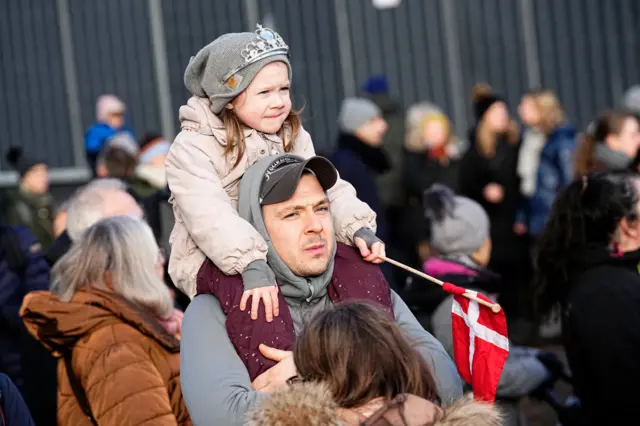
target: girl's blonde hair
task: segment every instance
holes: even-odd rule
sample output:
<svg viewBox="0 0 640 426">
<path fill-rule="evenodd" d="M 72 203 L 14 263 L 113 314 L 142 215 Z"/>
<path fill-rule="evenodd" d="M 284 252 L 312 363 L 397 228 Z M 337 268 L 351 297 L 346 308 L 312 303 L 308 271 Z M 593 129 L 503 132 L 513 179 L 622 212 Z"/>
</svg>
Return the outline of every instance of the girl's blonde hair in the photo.
<svg viewBox="0 0 640 426">
<path fill-rule="evenodd" d="M 478 122 L 475 132 L 477 149 L 486 158 L 491 158 L 495 155 L 498 136 L 504 136 L 507 141 L 511 144 L 518 144 L 520 140 L 520 127 L 515 120 L 511 120 L 505 133 L 501 135 L 495 134 L 487 125 L 486 120 L 482 119 Z M 472 88 L 472 103 L 476 103 L 486 96 L 493 95 L 493 90 L 487 83 L 477 83 Z"/>
<path fill-rule="evenodd" d="M 537 89 L 529 91 L 524 94 L 524 98 L 529 97 L 533 102 L 540 116 L 540 122 L 538 126 L 541 131 L 548 136 L 557 128 L 566 121 L 566 115 L 563 107 L 555 93 L 551 90 L 547 89 Z"/>
<path fill-rule="evenodd" d="M 76 292 L 85 286 L 118 294 L 133 304 L 151 311 L 161 318 L 169 317 L 173 310 L 173 302 L 168 288 L 163 281 L 156 276 L 155 270 L 159 254 L 159 250 L 152 232 L 148 225 L 140 219 L 130 216 L 116 216 L 99 221 L 84 232 L 79 240 L 75 242 L 69 252 L 58 261 L 52 271 L 52 281 L 51 290 L 62 301 L 70 301 Z M 111 276 L 109 287 L 105 281 L 105 276 L 108 272 Z"/>
<path fill-rule="evenodd" d="M 220 115 L 225 128 L 227 141 L 224 152 L 225 157 L 229 158 L 235 154 L 236 158 L 233 168 L 237 167 L 245 153 L 245 145 L 244 130 L 246 126 L 239 120 L 233 109 L 224 108 Z M 301 127 L 301 117 L 302 109 L 297 111 L 291 110 L 283 125 L 278 133 L 283 142 L 285 152 L 292 152 L 293 145 L 300 132 Z"/>
</svg>

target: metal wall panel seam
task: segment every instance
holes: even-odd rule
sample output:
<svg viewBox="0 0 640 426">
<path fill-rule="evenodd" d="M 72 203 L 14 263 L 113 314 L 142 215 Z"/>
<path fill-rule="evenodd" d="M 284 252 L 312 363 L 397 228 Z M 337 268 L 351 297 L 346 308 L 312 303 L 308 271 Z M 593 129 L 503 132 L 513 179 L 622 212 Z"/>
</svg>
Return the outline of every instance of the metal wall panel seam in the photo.
<svg viewBox="0 0 640 426">
<path fill-rule="evenodd" d="M 161 126 L 163 136 L 168 140 L 172 140 L 175 136 L 175 132 L 172 108 L 171 90 L 169 82 L 169 67 L 167 57 L 162 6 L 161 0 L 149 0 L 150 23 L 151 37 L 153 49 L 153 56 L 157 88 Z"/>
<path fill-rule="evenodd" d="M 71 29 L 70 9 L 69 8 L 68 0 L 57 0 L 58 17 L 59 21 L 60 39 L 67 99 L 67 105 L 69 113 L 69 118 L 74 158 L 74 162 L 76 166 L 86 166 L 85 150 L 84 145 L 84 134 L 83 130 L 79 95 L 74 53 L 73 40 Z"/>
<path fill-rule="evenodd" d="M 446 44 L 446 58 L 447 64 L 450 74 L 449 80 L 453 107 L 453 121 L 459 134 L 466 131 L 468 127 L 468 121 L 466 116 L 465 101 L 466 97 L 464 91 L 462 69 L 458 36 L 456 29 L 454 12 L 455 10 L 454 0 L 441 0 L 442 19 L 444 23 L 444 28 Z"/>
<path fill-rule="evenodd" d="M 337 33 L 341 72 L 342 70 L 342 78 L 343 92 L 345 97 L 351 97 L 356 95 L 356 87 L 353 62 L 353 58 L 351 48 L 351 42 L 348 17 L 347 12 L 346 0 L 334 0 L 334 8 L 335 12 Z"/>
</svg>

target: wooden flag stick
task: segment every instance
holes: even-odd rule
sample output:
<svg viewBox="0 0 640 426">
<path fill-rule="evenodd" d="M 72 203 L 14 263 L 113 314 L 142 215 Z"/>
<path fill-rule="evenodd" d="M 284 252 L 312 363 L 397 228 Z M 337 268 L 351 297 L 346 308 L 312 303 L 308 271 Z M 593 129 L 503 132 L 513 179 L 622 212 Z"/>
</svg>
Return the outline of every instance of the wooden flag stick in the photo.
<svg viewBox="0 0 640 426">
<path fill-rule="evenodd" d="M 444 282 L 440 280 L 422 272 L 404 264 L 384 256 L 379 257 L 386 262 L 405 270 L 441 286 L 444 286 Z M 489 302 L 480 298 L 476 295 L 469 292 L 470 291 L 465 291 L 463 296 L 478 303 L 490 308 L 494 313 L 499 313 L 502 307 L 498 304 Z"/>
</svg>

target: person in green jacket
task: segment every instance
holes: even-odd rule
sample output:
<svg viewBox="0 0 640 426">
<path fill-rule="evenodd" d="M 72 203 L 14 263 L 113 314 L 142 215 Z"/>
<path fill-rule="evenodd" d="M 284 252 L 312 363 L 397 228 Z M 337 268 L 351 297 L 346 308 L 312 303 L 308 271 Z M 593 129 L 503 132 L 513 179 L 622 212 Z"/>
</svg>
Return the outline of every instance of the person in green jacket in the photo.
<svg viewBox="0 0 640 426">
<path fill-rule="evenodd" d="M 49 192 L 49 174 L 48 167 L 45 163 L 25 154 L 21 148 L 13 147 L 8 150 L 6 158 L 11 167 L 19 174 L 18 187 L 7 191 L 6 198 L 2 203 L 4 221 L 7 225 L 24 226 L 31 232 L 42 246 L 42 250 L 47 250 L 54 240 L 53 223 L 53 198 Z"/>
</svg>

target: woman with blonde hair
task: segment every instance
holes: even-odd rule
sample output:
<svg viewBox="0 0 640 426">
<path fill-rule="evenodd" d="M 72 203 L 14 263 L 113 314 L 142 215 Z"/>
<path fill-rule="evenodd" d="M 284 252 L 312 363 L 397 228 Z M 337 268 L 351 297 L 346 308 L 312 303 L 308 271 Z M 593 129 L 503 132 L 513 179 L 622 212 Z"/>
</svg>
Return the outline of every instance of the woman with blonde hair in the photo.
<svg viewBox="0 0 640 426">
<path fill-rule="evenodd" d="M 408 110 L 406 124 L 407 131 L 405 139 L 404 154 L 404 182 L 407 192 L 407 197 L 410 204 L 421 205 L 423 192 L 435 183 L 440 183 L 457 191 L 458 185 L 459 164 L 467 146 L 466 141 L 462 141 L 455 135 L 450 121 L 443 111 L 436 106 L 426 102 L 414 105 Z"/>
<path fill-rule="evenodd" d="M 248 424 L 252 426 L 299 425 L 318 425 L 349 426 L 368 425 L 391 426 L 423 426 L 438 425 L 461 426 L 496 426 L 500 424 L 500 416 L 491 405 L 474 402 L 467 397 L 447 408 L 441 409 L 431 368 L 416 350 L 389 314 L 373 304 L 355 302 L 338 305 L 333 309 L 321 312 L 313 318 L 298 338 L 294 351 L 294 358 L 299 376 L 290 380 L 291 387 L 278 392 L 258 405 L 250 415 Z"/>
<path fill-rule="evenodd" d="M 539 89 L 526 92 L 523 96 L 519 109 L 523 122 L 527 127 L 535 129 L 542 137 L 538 146 L 534 147 L 523 145 L 518 162 L 518 172 L 522 180 L 520 190 L 525 199 L 518 211 L 515 228 L 516 233 L 521 234 L 527 233 L 535 239 L 541 233 L 554 200 L 558 191 L 570 183 L 573 178 L 573 166 L 576 135 L 575 127 L 567 123 L 565 112 L 554 92 L 546 89 Z"/>
<path fill-rule="evenodd" d="M 155 242 L 151 229 L 142 220 L 128 216 L 117 216 L 100 221 L 88 229 L 53 269 L 51 291 L 32 292 L 26 296 L 20 313 L 29 332 L 45 346 L 58 360 L 58 420 L 60 424 L 114 426 L 146 424 L 151 421 L 156 425 L 191 425 L 183 400 L 180 386 L 179 335 L 182 314 L 174 310 L 171 295 L 162 280 L 164 257 Z"/>
<path fill-rule="evenodd" d="M 514 224 L 517 209 L 521 200 L 517 167 L 520 142 L 520 128 L 510 117 L 506 102 L 486 85 L 476 85 L 473 89 L 473 107 L 476 124 L 470 132 L 470 147 L 461 163 L 460 184 L 460 194 L 479 203 L 488 214 L 491 226 L 490 231 L 493 244 L 493 253 L 490 268 L 501 275 L 508 282 L 514 282 L 513 287 L 524 286 L 527 275 L 526 267 L 529 263 L 527 242 L 513 232 Z M 513 313 L 518 310 L 507 303 L 506 312 Z M 508 293 L 503 292 L 503 297 L 509 298 Z"/>
</svg>

